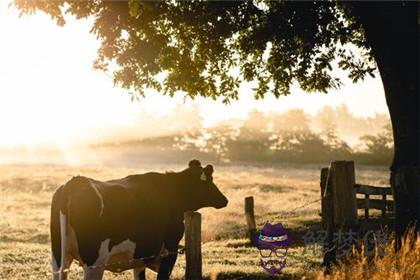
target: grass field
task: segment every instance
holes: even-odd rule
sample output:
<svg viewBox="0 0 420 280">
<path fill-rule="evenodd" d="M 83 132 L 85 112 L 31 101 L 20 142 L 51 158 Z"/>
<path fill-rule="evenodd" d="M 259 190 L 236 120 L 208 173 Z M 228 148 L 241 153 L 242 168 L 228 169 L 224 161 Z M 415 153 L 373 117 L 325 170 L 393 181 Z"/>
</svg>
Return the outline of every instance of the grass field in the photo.
<svg viewBox="0 0 420 280">
<path fill-rule="evenodd" d="M 301 207 L 319 198 L 319 171 L 322 166 L 312 165 L 296 166 L 292 165 L 270 166 L 227 166 L 215 166 L 214 181 L 230 200 L 228 207 L 220 210 L 210 209 L 199 210 L 203 215 L 202 230 L 203 248 L 203 271 L 205 276 L 218 275 L 217 279 L 260 279 L 299 278 L 306 273 L 318 269 L 321 262 L 320 256 L 304 250 L 304 244 L 301 237 L 306 231 L 320 229 L 320 202 Z M 78 174 L 92 177 L 101 180 L 123 177 L 129 174 L 142 173 L 148 171 L 178 171 L 186 166 L 154 164 L 146 167 L 130 168 L 47 166 L 0 166 L 0 279 L 50 279 L 49 207 L 52 194 L 57 186 L 61 185 L 73 176 Z M 256 220 L 259 228 L 267 221 L 275 223 L 281 222 L 295 241 L 289 250 L 287 266 L 279 277 L 270 277 L 263 269 L 258 266 L 259 254 L 258 250 L 249 246 L 246 237 L 246 224 L 243 212 L 244 197 L 254 195 Z M 388 168 L 356 167 L 357 182 L 375 185 L 388 185 Z M 172 279 L 182 279 L 185 267 L 185 258 L 181 255 L 178 259 L 172 275 Z M 131 271 L 120 274 L 106 272 L 105 279 L 132 279 Z M 70 279 L 81 279 L 81 269 L 74 263 L 71 268 Z M 150 272 L 148 277 L 155 278 L 155 274 Z"/>
</svg>

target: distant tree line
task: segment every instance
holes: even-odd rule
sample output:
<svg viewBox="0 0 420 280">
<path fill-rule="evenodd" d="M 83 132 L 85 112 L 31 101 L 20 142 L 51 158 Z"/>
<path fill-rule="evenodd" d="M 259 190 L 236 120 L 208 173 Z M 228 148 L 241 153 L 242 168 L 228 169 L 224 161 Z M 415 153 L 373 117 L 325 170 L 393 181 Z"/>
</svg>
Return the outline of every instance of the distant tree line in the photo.
<svg viewBox="0 0 420 280">
<path fill-rule="evenodd" d="M 277 162 L 306 163 L 324 163 L 333 160 L 347 160 L 352 159 L 363 164 L 385 165 L 390 163 L 392 159 L 393 143 L 391 126 L 386 116 L 380 115 L 370 118 L 359 118 L 352 116 L 345 106 L 336 108 L 326 107 L 314 117 L 299 109 L 291 110 L 281 114 L 273 113 L 267 114 L 257 111 L 250 112 L 247 118 L 242 122 L 227 121 L 207 128 L 197 124 L 187 130 L 181 130 L 170 135 L 158 136 L 123 142 L 118 145 L 134 145 L 147 150 L 148 155 L 155 153 L 162 157 L 174 157 L 181 158 L 194 156 L 219 161 L 276 163 Z M 367 131 L 372 131 L 359 137 L 357 144 L 350 145 L 343 139 L 343 135 L 347 135 L 350 139 Z"/>
</svg>

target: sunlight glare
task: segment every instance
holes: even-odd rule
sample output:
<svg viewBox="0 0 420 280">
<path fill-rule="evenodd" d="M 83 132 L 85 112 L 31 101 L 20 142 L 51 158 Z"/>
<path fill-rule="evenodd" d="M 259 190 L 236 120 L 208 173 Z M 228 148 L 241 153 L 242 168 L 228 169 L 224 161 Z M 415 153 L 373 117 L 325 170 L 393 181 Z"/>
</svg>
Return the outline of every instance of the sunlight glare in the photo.
<svg viewBox="0 0 420 280">
<path fill-rule="evenodd" d="M 99 44 L 94 35 L 89 33 L 93 20 L 79 20 L 69 17 L 64 27 L 59 27 L 45 14 L 38 12 L 34 15 L 18 17 L 17 10 L 3 2 L 0 6 L 0 38 L 7 38 L 0 46 L 0 122 L 1 129 L 0 146 L 26 145 L 28 149 L 37 145 L 55 145 L 61 148 L 88 141 L 97 142 L 114 130 L 130 127 L 134 129 L 139 122 L 148 123 L 140 117 L 140 113 L 148 112 L 160 116 L 170 113 L 180 104 L 186 108 L 193 105 L 198 105 L 205 127 L 230 118 L 245 118 L 249 111 L 255 109 L 266 112 L 282 112 L 295 108 L 300 108 L 313 115 L 325 105 L 336 106 L 345 103 L 356 116 L 367 116 L 387 111 L 380 78 L 367 78 L 364 83 L 352 84 L 347 79 L 341 90 L 332 91 L 328 94 L 305 94 L 297 87 L 292 88 L 293 94 L 276 99 L 269 94 L 264 100 L 254 101 L 252 90 L 252 83 L 244 83 L 240 89 L 240 99 L 227 106 L 218 101 L 206 100 L 202 98 L 184 100 L 183 96 L 168 97 L 151 90 L 146 92 L 146 98 L 136 102 L 130 102 L 130 97 L 126 91 L 113 86 L 112 79 L 103 72 L 93 70 L 92 66 Z M 152 125 L 135 133 L 145 135 L 155 132 Z"/>
</svg>

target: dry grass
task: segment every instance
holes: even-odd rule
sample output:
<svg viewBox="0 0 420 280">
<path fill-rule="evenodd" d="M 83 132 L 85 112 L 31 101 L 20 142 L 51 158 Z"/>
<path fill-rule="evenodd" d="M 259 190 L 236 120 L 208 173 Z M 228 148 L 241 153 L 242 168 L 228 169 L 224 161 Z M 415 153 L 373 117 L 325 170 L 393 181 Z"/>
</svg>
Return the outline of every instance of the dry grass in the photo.
<svg viewBox="0 0 420 280">
<path fill-rule="evenodd" d="M 291 210 L 319 198 L 319 172 L 321 165 L 263 167 L 254 166 L 216 166 L 215 175 L 215 182 L 230 200 L 229 206 L 221 210 L 209 209 L 199 210 L 203 215 L 202 231 L 203 243 L 203 271 L 205 276 L 218 275 L 216 279 L 232 279 L 236 277 L 243 279 L 258 279 L 298 278 L 310 271 L 317 271 L 321 262 L 321 257 L 304 251 L 304 246 L 300 237 L 305 231 L 319 229 L 319 216 L 320 202 L 292 211 Z M 0 279 L 48 279 L 50 270 L 49 226 L 49 207 L 52 194 L 55 188 L 77 174 L 81 174 L 103 180 L 121 177 L 131 174 L 154 170 L 159 171 L 184 169 L 184 165 L 165 166 L 157 164 L 135 169 L 129 168 L 47 166 L 0 166 Z M 249 246 L 245 236 L 245 219 L 243 213 L 243 197 L 254 195 L 257 224 L 260 228 L 266 221 L 281 222 L 296 241 L 289 251 L 287 266 L 279 277 L 270 277 L 258 266 L 259 254 L 257 250 Z M 376 185 L 386 185 L 388 174 L 386 168 L 372 169 L 362 168 L 357 171 L 358 182 Z M 173 279 L 183 279 L 185 259 L 182 255 L 176 263 L 173 274 Z M 107 272 L 104 279 L 132 279 L 130 271 L 118 275 Z M 70 279 L 81 279 L 81 269 L 73 264 L 71 268 Z M 154 279 L 155 276 L 152 272 L 148 274 Z"/>
<path fill-rule="evenodd" d="M 397 254 L 394 250 L 394 243 L 391 243 L 386 249 L 386 253 L 384 257 L 376 256 L 372 257 L 368 257 L 362 253 L 355 253 L 354 256 L 335 267 L 330 275 L 324 275 L 324 273 L 320 271 L 312 274 L 304 278 L 308 279 L 327 280 L 349 279 L 347 280 L 370 279 L 368 280 L 399 279 L 416 280 L 420 279 L 420 238 L 415 239 L 412 234 L 403 245 L 401 250 Z"/>
</svg>

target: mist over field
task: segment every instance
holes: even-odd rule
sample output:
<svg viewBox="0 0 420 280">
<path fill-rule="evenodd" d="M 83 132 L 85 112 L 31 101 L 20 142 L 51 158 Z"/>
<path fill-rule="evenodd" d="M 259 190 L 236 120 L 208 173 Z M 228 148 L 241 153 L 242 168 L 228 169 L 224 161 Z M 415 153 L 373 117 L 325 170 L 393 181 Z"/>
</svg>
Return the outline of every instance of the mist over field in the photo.
<svg viewBox="0 0 420 280">
<path fill-rule="evenodd" d="M 418 56 L 419 4 L 413 1 L 78 1 L 0 0 L 0 91 L 0 280 L 134 279 L 211 280 L 347 280 L 420 279 L 420 191 L 420 154 Z"/>
<path fill-rule="evenodd" d="M 245 118 L 230 119 L 207 125 L 197 106 L 180 106 L 166 115 L 144 113 L 131 123 L 117 128 L 112 127 L 107 129 L 94 128 L 84 141 L 57 145 L 56 142 L 0 147 L 0 163 L 93 165 L 102 165 L 127 167 L 156 162 L 178 163 L 194 157 L 198 157 L 220 163 L 235 162 L 272 163 L 327 163 L 332 160 L 345 159 L 354 159 L 364 164 L 385 165 L 390 163 L 392 152 L 392 137 L 389 118 L 386 114 L 377 114 L 371 117 L 358 117 L 351 114 L 345 105 L 337 107 L 325 107 L 316 114 L 310 114 L 300 109 L 294 109 L 282 113 L 254 111 L 249 112 Z"/>
</svg>

